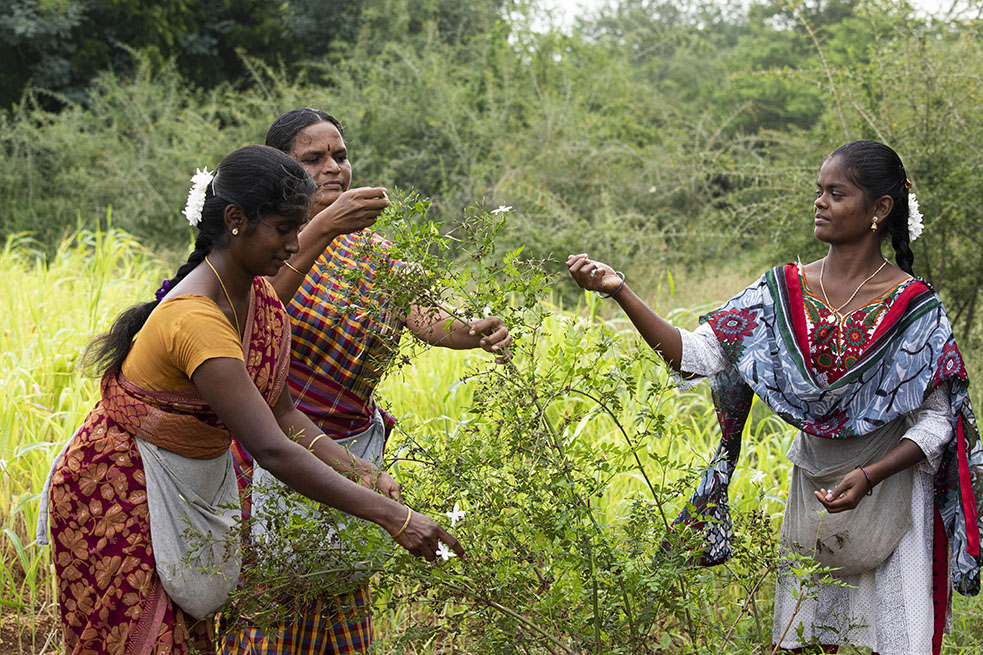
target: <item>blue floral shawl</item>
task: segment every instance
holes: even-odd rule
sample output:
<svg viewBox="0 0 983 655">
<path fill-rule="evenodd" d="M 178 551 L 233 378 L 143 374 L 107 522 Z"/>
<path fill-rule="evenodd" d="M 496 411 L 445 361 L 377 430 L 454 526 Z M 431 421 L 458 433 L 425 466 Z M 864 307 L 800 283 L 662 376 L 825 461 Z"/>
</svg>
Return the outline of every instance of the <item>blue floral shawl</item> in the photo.
<svg viewBox="0 0 983 655">
<path fill-rule="evenodd" d="M 932 289 L 922 279 L 909 283 L 899 294 L 877 328 L 866 350 L 846 375 L 827 386 L 820 386 L 809 363 L 806 325 L 798 267 L 790 264 L 770 270 L 762 278 L 719 308 L 700 318 L 711 327 L 732 366 L 709 379 L 723 438 L 710 465 L 704 472 L 687 508 L 674 522 L 704 530 L 707 542 L 700 564 L 713 565 L 726 561 L 732 555 L 732 532 L 726 491 L 740 453 L 742 433 L 750 411 L 752 395 L 756 394 L 783 420 L 809 434 L 832 439 L 843 439 L 864 435 L 909 412 L 917 410 L 934 388 L 949 384 L 953 433 L 935 478 L 936 508 L 950 545 L 950 571 L 955 588 L 964 595 L 975 595 L 980 589 L 980 501 L 983 497 L 983 451 L 968 394 L 968 377 L 942 303 Z"/>
</svg>

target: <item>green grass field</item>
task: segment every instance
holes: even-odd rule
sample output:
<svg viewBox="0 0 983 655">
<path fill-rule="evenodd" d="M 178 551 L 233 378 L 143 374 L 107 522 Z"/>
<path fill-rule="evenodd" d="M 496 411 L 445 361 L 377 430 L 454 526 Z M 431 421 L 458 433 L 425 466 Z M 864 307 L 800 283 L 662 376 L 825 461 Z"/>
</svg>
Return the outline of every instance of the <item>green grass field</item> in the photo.
<svg viewBox="0 0 983 655">
<path fill-rule="evenodd" d="M 82 376 L 76 366 L 90 337 L 106 329 L 117 312 L 137 300 L 150 298 L 165 269 L 160 259 L 122 232 L 110 231 L 101 233 L 83 232 L 64 241 L 56 254 L 46 261 L 28 238 L 9 238 L 0 255 L 0 327 L 4 344 L 0 353 L 0 531 L 0 653 L 61 653 L 50 551 L 33 543 L 39 493 L 52 458 L 97 399 L 97 380 Z M 487 355 L 430 349 L 385 380 L 379 393 L 394 413 L 415 425 L 440 423 L 441 417 L 460 418 L 470 405 L 471 389 L 463 382 L 471 359 Z M 759 407 L 730 493 L 735 509 L 762 509 L 777 529 L 790 467 L 783 456 L 794 433 Z M 675 423 L 676 439 L 652 439 L 643 449 L 698 466 L 715 448 L 718 430 L 705 388 L 664 395 L 662 409 Z M 945 653 L 978 653 L 983 646 L 983 613 L 976 599 L 956 600 L 952 637 L 948 639 Z M 617 515 L 623 504 L 644 489 L 638 474 L 621 474 L 608 485 L 600 502 L 601 511 Z M 376 623 L 380 651 L 387 651 L 387 627 L 394 629 L 409 620 L 426 620 L 427 615 L 405 607 L 381 612 Z M 556 310 L 543 326 L 544 339 L 559 338 L 564 323 L 590 320 L 597 309 L 590 298 L 580 312 Z M 600 417 L 591 422 L 590 436 L 602 442 L 621 439 L 614 425 Z M 692 319 L 685 310 L 670 307 L 672 296 L 656 299 L 660 307 L 684 322 Z M 609 327 L 630 336 L 631 326 L 615 316 Z M 453 652 L 435 644 L 429 652 Z M 666 373 L 653 369 L 650 375 L 661 378 Z"/>
</svg>

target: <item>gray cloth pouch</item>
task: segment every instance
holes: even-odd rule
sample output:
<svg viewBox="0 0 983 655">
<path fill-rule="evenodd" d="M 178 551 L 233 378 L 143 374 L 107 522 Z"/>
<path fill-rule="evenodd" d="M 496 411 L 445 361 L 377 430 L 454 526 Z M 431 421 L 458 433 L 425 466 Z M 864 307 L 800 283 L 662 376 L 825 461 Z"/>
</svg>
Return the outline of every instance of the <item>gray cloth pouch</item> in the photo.
<svg viewBox="0 0 983 655">
<path fill-rule="evenodd" d="M 35 535 L 37 546 L 42 547 L 50 544 L 49 533 L 50 505 L 50 489 L 52 482 L 54 473 L 77 433 L 77 431 L 66 442 L 53 460 L 51 466 L 47 475 L 40 495 L 38 519 L 36 525 L 36 533 Z"/>
<path fill-rule="evenodd" d="M 178 455 L 137 438 L 146 478 L 152 544 L 158 577 L 171 600 L 188 614 L 198 619 L 207 618 L 221 608 L 238 582 L 241 568 L 241 551 L 235 527 L 241 512 L 231 451 L 213 459 L 192 459 Z"/>
<path fill-rule="evenodd" d="M 813 558 L 822 565 L 835 569 L 837 577 L 848 576 L 875 569 L 893 553 L 901 539 L 911 526 L 912 485 L 914 468 L 908 468 L 880 482 L 869 497 L 864 497 L 856 508 L 831 515 L 812 493 L 821 489 L 831 490 L 853 469 L 877 461 L 898 444 L 904 423 L 890 425 L 870 435 L 845 441 L 833 441 L 801 434 L 795 438 L 809 441 L 794 444 L 789 455 L 797 465 L 793 468 L 787 505 L 782 530 L 782 542 L 799 553 Z M 833 459 L 842 459 L 839 463 L 821 466 Z"/>
</svg>

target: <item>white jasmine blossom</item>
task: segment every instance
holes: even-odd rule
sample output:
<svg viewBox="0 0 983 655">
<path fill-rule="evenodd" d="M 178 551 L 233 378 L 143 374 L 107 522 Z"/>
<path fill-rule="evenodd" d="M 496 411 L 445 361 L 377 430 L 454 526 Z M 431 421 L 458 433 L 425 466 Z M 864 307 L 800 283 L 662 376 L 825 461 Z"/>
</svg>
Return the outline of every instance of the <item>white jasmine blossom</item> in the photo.
<svg viewBox="0 0 983 655">
<path fill-rule="evenodd" d="M 214 176 L 214 172 L 210 172 L 206 169 L 196 169 L 196 174 L 191 178 L 192 184 L 187 201 L 186 207 L 183 212 L 188 221 L 191 226 L 197 226 L 201 219 L 203 206 L 208 185 L 212 180 Z"/>
<path fill-rule="evenodd" d="M 443 561 L 446 561 L 453 557 L 456 557 L 456 555 L 447 545 L 440 541 L 438 541 L 438 547 L 436 551 L 436 556 L 441 557 Z"/>
<path fill-rule="evenodd" d="M 766 477 L 766 473 L 764 471 L 758 470 L 750 477 L 752 483 L 758 484 Z"/>
<path fill-rule="evenodd" d="M 459 503 L 455 502 L 453 510 L 445 513 L 451 523 L 451 526 L 454 527 L 458 521 L 464 518 L 466 511 L 460 509 Z"/>
<path fill-rule="evenodd" d="M 909 243 L 915 240 L 923 233 L 923 217 L 920 211 L 916 197 L 914 193 L 909 193 L 908 200 L 909 213 L 908 222 Z"/>
<path fill-rule="evenodd" d="M 491 214 L 495 214 L 506 213 L 512 210 L 512 206 L 501 205 L 496 209 L 491 211 Z"/>
</svg>

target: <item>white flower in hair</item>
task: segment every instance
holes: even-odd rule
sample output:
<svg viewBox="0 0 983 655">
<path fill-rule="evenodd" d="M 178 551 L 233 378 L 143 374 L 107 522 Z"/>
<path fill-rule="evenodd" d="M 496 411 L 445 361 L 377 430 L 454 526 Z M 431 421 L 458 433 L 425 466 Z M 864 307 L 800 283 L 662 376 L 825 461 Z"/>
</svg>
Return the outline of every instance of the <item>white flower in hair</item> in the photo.
<svg viewBox="0 0 983 655">
<path fill-rule="evenodd" d="M 208 185 L 212 180 L 214 176 L 214 172 L 210 172 L 206 169 L 196 169 L 196 174 L 191 178 L 192 184 L 188 197 L 186 206 L 183 213 L 192 227 L 197 226 L 201 219 L 203 206 Z"/>
<path fill-rule="evenodd" d="M 914 241 L 923 233 L 923 217 L 920 211 L 918 203 L 914 193 L 909 193 L 908 200 L 909 211 L 908 224 L 909 243 Z"/>
</svg>

